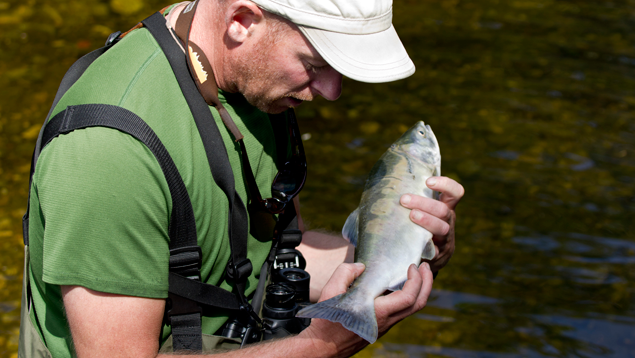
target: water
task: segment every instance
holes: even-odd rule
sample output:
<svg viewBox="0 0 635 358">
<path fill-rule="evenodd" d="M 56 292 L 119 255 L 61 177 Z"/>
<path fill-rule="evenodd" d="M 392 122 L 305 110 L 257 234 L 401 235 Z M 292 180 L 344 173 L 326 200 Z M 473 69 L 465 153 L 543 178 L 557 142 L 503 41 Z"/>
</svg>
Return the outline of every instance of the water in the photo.
<svg viewBox="0 0 635 358">
<path fill-rule="evenodd" d="M 522 0 L 424 1 L 394 0 L 394 24 L 418 69 L 414 76 L 394 83 L 370 85 L 345 80 L 342 98 L 335 102 L 318 101 L 303 105 L 298 111 L 309 163 L 309 179 L 302 195 L 302 212 L 311 227 L 339 231 L 348 214 L 357 206 L 367 173 L 389 144 L 419 119 L 431 125 L 441 145 L 444 173 L 462 183 L 467 192 L 457 211 L 457 250 L 449 265 L 440 272 L 427 308 L 396 326 L 376 344 L 357 354 L 363 357 L 635 357 L 635 123 L 633 116 L 635 104 L 635 1 L 554 1 Z M 22 262 L 20 222 L 26 200 L 29 161 L 33 142 L 65 69 L 80 55 L 101 45 L 109 32 L 130 28 L 140 19 L 167 4 L 156 1 L 85 0 L 81 2 L 0 0 L 0 223 L 0 356 L 16 356 Z"/>
</svg>

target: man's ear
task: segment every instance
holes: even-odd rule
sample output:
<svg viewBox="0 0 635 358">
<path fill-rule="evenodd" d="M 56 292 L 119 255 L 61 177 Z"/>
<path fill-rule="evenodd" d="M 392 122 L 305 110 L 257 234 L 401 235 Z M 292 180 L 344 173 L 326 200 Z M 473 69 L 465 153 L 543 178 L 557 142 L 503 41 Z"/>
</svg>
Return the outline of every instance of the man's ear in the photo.
<svg viewBox="0 0 635 358">
<path fill-rule="evenodd" d="M 239 0 L 232 3 L 227 9 L 225 13 L 225 22 L 227 30 L 227 36 L 233 41 L 240 43 L 244 42 L 249 36 L 253 35 L 258 25 L 262 24 L 264 15 L 261 9 L 253 2 L 246 0 Z"/>
</svg>

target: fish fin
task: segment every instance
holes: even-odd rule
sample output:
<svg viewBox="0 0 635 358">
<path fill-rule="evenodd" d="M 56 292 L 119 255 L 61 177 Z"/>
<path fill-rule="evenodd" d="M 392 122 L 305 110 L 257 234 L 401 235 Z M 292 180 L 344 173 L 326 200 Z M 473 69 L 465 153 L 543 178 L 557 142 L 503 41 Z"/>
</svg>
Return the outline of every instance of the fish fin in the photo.
<svg viewBox="0 0 635 358">
<path fill-rule="evenodd" d="M 359 207 L 350 214 L 345 223 L 342 230 L 342 234 L 344 238 L 350 242 L 353 246 L 357 247 L 358 235 L 358 227 Z"/>
<path fill-rule="evenodd" d="M 439 162 L 435 167 L 433 174 L 433 176 L 441 176 L 441 163 Z"/>
<path fill-rule="evenodd" d="M 426 244 L 422 253 L 422 259 L 429 260 L 433 259 L 436 254 L 436 252 L 433 240 L 430 238 Z"/>
<path fill-rule="evenodd" d="M 319 318 L 342 324 L 343 327 L 351 331 L 372 344 L 377 340 L 378 330 L 374 307 L 374 299 L 370 299 L 364 304 L 360 304 L 355 300 L 350 299 L 351 295 L 342 294 L 329 299 L 304 308 L 297 313 L 295 317 L 310 318 Z"/>
</svg>

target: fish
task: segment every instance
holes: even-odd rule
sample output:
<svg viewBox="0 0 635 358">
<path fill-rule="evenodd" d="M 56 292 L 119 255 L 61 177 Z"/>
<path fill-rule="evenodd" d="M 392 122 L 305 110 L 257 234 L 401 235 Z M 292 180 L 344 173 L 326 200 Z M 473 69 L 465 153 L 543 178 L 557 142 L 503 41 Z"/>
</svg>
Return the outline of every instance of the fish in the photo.
<svg viewBox="0 0 635 358">
<path fill-rule="evenodd" d="M 304 308 L 297 313 L 296 317 L 311 318 L 319 318 L 341 323 L 343 327 L 353 332 L 372 344 L 378 339 L 378 329 L 373 301 L 388 290 L 393 291 L 402 289 L 407 277 L 408 268 L 412 264 L 419 265 L 423 259 L 431 260 L 436 254 L 431 232 L 412 222 L 409 217 L 410 210 L 400 205 L 400 197 L 404 194 L 410 193 L 438 200 L 438 193 L 427 187 L 425 183 L 429 177 L 441 175 L 441 157 L 439 145 L 431 128 L 421 120 L 402 135 L 381 157 L 372 169 L 366 182 L 359 207 L 350 214 L 342 229 L 343 236 L 355 246 L 355 261 L 365 264 L 365 270 L 353 283 L 345 293 Z"/>
</svg>

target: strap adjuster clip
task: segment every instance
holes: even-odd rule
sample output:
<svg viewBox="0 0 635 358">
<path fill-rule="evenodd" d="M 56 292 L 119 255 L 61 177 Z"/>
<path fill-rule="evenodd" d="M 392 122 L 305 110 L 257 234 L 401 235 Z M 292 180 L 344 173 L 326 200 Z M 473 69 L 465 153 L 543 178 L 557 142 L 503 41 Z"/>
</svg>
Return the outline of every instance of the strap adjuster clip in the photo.
<svg viewBox="0 0 635 358">
<path fill-rule="evenodd" d="M 202 262 L 202 251 L 199 245 L 191 246 L 181 247 L 170 250 L 169 267 L 170 271 L 192 279 L 200 281 L 201 279 L 200 274 L 200 270 Z"/>
<path fill-rule="evenodd" d="M 106 48 L 107 47 L 110 47 L 117 43 L 120 39 L 121 38 L 119 38 L 122 33 L 121 31 L 117 31 L 115 32 L 110 34 L 107 39 L 105 43 Z"/>
<path fill-rule="evenodd" d="M 233 261 L 230 260 L 227 269 L 227 274 L 229 278 L 235 282 L 244 282 L 250 276 L 253 271 L 253 267 L 251 262 L 249 259 L 245 259 L 236 265 L 233 264 Z"/>
<path fill-rule="evenodd" d="M 279 247 L 282 248 L 294 248 L 300 245 L 302 238 L 302 231 L 295 229 L 288 229 L 283 231 L 280 238 Z"/>
<path fill-rule="evenodd" d="M 198 313 L 202 315 L 202 310 L 201 306 L 194 301 L 180 296 L 176 294 L 169 292 L 168 294 L 168 298 L 166 301 L 166 307 L 164 317 L 164 323 L 167 325 L 172 325 L 171 317 L 174 316 L 189 314 Z"/>
</svg>

